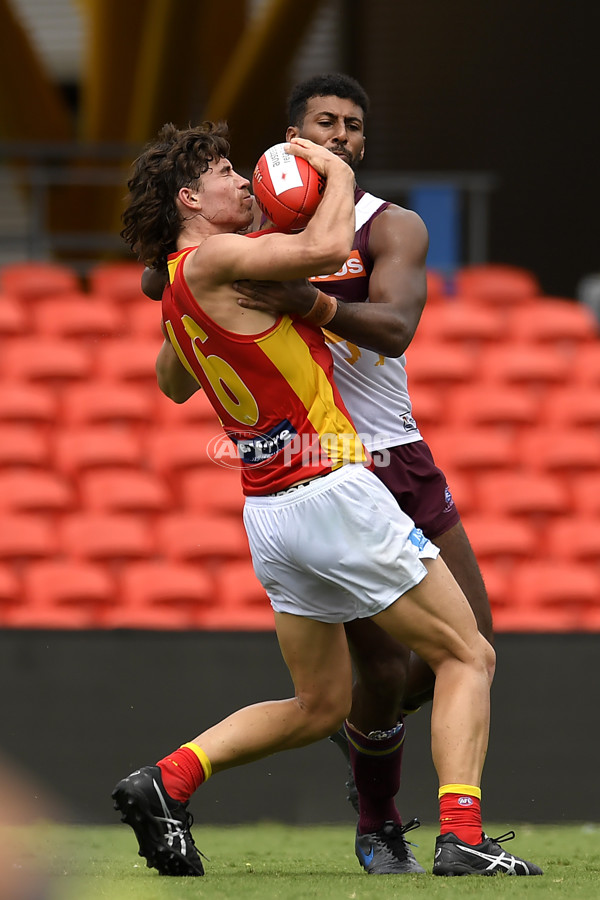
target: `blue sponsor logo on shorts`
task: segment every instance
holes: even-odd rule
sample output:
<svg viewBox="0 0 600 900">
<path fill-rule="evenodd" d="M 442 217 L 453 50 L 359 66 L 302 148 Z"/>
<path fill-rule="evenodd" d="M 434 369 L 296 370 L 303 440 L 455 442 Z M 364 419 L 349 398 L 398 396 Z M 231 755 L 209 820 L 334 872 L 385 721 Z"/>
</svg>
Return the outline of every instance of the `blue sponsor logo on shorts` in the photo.
<svg viewBox="0 0 600 900">
<path fill-rule="evenodd" d="M 423 533 L 421 529 L 417 528 L 413 528 L 409 535 L 409 540 L 420 550 L 424 549 L 424 548 L 428 542 L 428 540 Z"/>
</svg>

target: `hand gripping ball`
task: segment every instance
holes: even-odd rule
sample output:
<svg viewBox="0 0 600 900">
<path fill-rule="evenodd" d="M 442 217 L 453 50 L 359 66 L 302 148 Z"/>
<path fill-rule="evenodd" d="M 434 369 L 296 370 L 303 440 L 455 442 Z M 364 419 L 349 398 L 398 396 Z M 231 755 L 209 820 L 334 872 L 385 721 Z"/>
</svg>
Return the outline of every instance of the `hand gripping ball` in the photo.
<svg viewBox="0 0 600 900">
<path fill-rule="evenodd" d="M 321 200 L 326 180 L 304 159 L 285 152 L 283 142 L 273 146 L 264 152 L 257 163 L 253 175 L 253 191 L 257 202 L 266 217 L 283 232 L 299 231 L 305 228 Z"/>
</svg>

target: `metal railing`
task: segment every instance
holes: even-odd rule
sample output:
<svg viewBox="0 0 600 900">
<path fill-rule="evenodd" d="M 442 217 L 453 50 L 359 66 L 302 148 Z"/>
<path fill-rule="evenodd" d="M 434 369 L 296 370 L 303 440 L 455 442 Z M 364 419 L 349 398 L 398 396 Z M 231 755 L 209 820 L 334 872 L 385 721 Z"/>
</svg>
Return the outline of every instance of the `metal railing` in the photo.
<svg viewBox="0 0 600 900">
<path fill-rule="evenodd" d="M 72 187 L 93 188 L 125 186 L 129 165 L 139 152 L 140 146 L 127 143 L 105 143 L 91 144 L 52 142 L 16 142 L 0 141 L 0 190 L 17 185 L 23 193 L 25 232 L 20 234 L 9 233 L 10 223 L 3 222 L 0 213 L 0 255 L 5 258 L 12 253 L 26 259 L 49 259 L 74 253 L 74 264 L 84 270 L 100 257 L 109 255 L 127 257 L 128 253 L 116 229 L 101 231 L 54 230 L 49 227 L 49 217 L 51 193 L 56 187 Z M 365 170 L 358 173 L 362 188 L 401 205 L 410 206 L 410 195 L 423 186 L 444 186 L 456 192 L 460 220 L 458 240 L 461 265 L 487 262 L 489 251 L 490 197 L 498 182 L 496 177 L 487 173 L 469 172 L 417 172 L 373 171 Z"/>
</svg>

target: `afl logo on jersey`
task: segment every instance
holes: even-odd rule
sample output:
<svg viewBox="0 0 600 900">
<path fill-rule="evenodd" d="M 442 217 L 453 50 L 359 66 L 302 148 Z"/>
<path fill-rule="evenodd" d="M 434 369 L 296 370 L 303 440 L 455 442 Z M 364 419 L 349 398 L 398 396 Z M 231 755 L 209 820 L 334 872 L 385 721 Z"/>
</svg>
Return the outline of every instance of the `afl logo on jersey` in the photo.
<svg viewBox="0 0 600 900">
<path fill-rule="evenodd" d="M 360 277 L 365 275 L 365 268 L 358 250 L 353 250 L 348 258 L 340 270 L 332 275 L 323 275 L 311 277 L 309 280 L 314 282 L 327 281 L 336 281 Z"/>
</svg>

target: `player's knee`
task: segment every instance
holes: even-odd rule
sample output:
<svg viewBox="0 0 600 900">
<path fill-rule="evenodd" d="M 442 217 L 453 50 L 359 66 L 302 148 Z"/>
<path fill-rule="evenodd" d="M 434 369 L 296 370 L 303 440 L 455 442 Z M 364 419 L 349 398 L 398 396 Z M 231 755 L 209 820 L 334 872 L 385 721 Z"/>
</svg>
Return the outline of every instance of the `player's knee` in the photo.
<svg viewBox="0 0 600 900">
<path fill-rule="evenodd" d="M 328 736 L 338 730 L 350 713 L 352 699 L 351 692 L 347 691 L 342 694 L 328 695 L 327 694 L 309 698 L 297 697 L 298 702 L 305 712 L 307 723 L 307 728 L 311 740 L 319 740 Z"/>
</svg>

